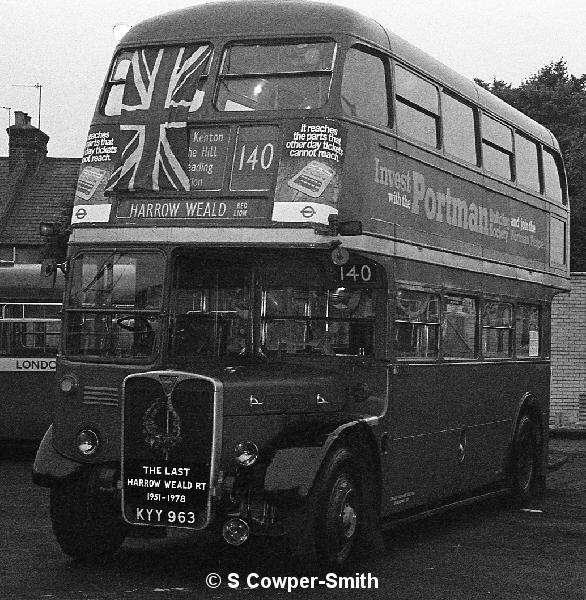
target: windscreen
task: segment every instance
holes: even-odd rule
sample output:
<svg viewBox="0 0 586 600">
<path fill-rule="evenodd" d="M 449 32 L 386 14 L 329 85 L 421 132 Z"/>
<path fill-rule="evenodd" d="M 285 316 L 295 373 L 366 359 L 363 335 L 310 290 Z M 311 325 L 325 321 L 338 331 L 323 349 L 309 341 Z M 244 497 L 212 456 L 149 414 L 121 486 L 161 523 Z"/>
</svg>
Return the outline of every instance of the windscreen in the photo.
<svg viewBox="0 0 586 600">
<path fill-rule="evenodd" d="M 164 256 L 158 253 L 113 252 L 109 253 L 89 252 L 75 256 L 72 264 L 71 283 L 66 306 L 66 327 L 65 350 L 67 355 L 117 359 L 145 359 L 153 355 L 155 349 L 156 333 L 160 328 L 164 265 Z"/>
</svg>

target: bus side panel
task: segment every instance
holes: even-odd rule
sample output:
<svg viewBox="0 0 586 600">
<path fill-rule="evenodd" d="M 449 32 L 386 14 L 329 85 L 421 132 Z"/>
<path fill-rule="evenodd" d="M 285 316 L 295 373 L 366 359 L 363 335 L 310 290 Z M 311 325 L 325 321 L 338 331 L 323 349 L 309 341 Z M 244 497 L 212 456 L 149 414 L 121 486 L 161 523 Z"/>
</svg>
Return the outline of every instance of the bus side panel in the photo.
<svg viewBox="0 0 586 600">
<path fill-rule="evenodd" d="M 492 362 L 433 365 L 399 364 L 394 367 L 391 387 L 390 424 L 392 439 L 390 450 L 383 460 L 383 474 L 386 491 L 383 495 L 383 514 L 421 505 L 462 493 L 467 493 L 505 480 L 511 441 L 520 404 L 527 394 L 534 396 L 540 409 L 542 424 L 547 421 L 547 404 L 549 380 L 549 366 L 547 362 Z"/>
<path fill-rule="evenodd" d="M 5 439 L 39 442 L 52 421 L 54 401 L 55 377 L 54 370 L 50 370 L 48 365 L 52 364 L 54 369 L 54 359 L 34 359 L 34 362 L 42 363 L 47 366 L 47 370 L 32 370 L 0 371 L 0 439 Z M 30 361 L 20 361 L 20 367 L 26 366 Z M 20 359 L 11 359 L 16 363 Z"/>
<path fill-rule="evenodd" d="M 384 479 L 383 514 L 428 503 L 434 499 L 444 497 L 450 494 L 454 484 L 454 471 L 457 444 L 448 433 L 440 431 L 437 406 L 441 396 L 438 365 L 432 364 L 399 364 L 391 366 L 391 396 L 388 416 L 391 439 L 389 450 L 383 457 L 382 471 Z"/>
<path fill-rule="evenodd" d="M 549 365 L 546 361 L 537 363 L 529 362 L 524 364 L 519 362 L 478 365 L 470 375 L 475 378 L 476 393 L 461 399 L 467 405 L 466 434 L 466 452 L 463 464 L 464 469 L 463 490 L 477 488 L 506 478 L 511 440 L 514 434 L 519 406 L 525 396 L 530 395 L 536 398 L 542 424 L 548 421 L 547 403 L 549 396 Z M 474 384 L 466 388 L 474 392 Z"/>
</svg>

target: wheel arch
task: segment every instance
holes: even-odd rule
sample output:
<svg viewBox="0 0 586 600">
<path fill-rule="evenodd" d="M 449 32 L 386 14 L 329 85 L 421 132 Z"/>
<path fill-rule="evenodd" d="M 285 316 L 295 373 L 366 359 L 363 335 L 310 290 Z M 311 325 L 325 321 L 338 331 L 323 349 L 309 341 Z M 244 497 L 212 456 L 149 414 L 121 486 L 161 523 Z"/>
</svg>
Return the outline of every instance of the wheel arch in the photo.
<svg viewBox="0 0 586 600">
<path fill-rule="evenodd" d="M 370 477 L 361 477 L 362 483 L 369 482 L 371 486 L 368 490 L 370 497 L 376 500 L 377 510 L 380 506 L 381 480 L 381 466 L 377 443 L 371 427 L 363 419 L 355 419 L 332 427 L 325 439 L 315 440 L 315 445 L 289 445 L 276 451 L 265 472 L 264 490 L 272 494 L 277 494 L 295 489 L 299 497 L 307 497 L 313 488 L 320 472 L 324 469 L 330 456 L 339 448 L 344 447 L 358 460 L 368 467 Z"/>
</svg>

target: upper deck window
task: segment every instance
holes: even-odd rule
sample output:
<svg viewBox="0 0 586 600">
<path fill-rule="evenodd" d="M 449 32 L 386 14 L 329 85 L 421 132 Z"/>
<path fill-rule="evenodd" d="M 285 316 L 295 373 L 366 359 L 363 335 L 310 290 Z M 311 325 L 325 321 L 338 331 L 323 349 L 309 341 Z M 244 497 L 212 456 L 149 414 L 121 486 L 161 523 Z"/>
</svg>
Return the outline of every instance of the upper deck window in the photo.
<svg viewBox="0 0 586 600">
<path fill-rule="evenodd" d="M 116 58 L 105 86 L 101 108 L 101 112 L 107 116 L 118 116 L 123 111 L 149 110 L 154 104 L 160 108 L 168 109 L 184 106 L 191 112 L 196 111 L 201 106 L 204 96 L 204 85 L 208 72 L 212 50 L 209 44 L 184 46 L 171 46 L 163 48 L 147 48 L 121 52 Z"/>
<path fill-rule="evenodd" d="M 522 185 L 538 192 L 540 191 L 538 161 L 538 153 L 536 144 L 523 136 L 515 133 L 515 149 L 517 182 Z"/>
<path fill-rule="evenodd" d="M 216 106 L 220 111 L 238 111 L 307 109 L 313 109 L 323 106 L 328 98 L 332 76 L 336 45 L 332 41 L 319 43 L 257 44 L 235 44 L 228 47 L 225 51 L 218 83 Z"/>
<path fill-rule="evenodd" d="M 439 147 L 439 107 L 438 90 L 434 85 L 413 73 L 397 65 L 395 69 L 396 89 L 396 118 L 398 130 L 406 135 L 433 147 Z"/>
<path fill-rule="evenodd" d="M 551 152 L 544 150 L 543 153 L 543 165 L 545 189 L 545 193 L 547 197 L 560 203 L 563 201 L 562 180 L 557 160 Z"/>
<path fill-rule="evenodd" d="M 474 113 L 474 109 L 469 105 L 446 93 L 442 93 L 443 142 L 445 151 L 449 154 L 475 165 L 477 164 L 476 138 L 476 125 Z"/>
<path fill-rule="evenodd" d="M 356 48 L 351 48 L 347 53 L 344 65 L 341 95 L 342 106 L 345 113 L 349 115 L 366 121 L 372 124 L 385 127 L 389 125 L 389 119 L 387 93 L 387 78 L 385 64 L 381 58 Z"/>
<path fill-rule="evenodd" d="M 483 114 L 482 125 L 482 135 L 483 165 L 489 171 L 509 180 L 513 179 L 512 178 L 513 146 L 512 131 L 505 125 Z"/>
</svg>

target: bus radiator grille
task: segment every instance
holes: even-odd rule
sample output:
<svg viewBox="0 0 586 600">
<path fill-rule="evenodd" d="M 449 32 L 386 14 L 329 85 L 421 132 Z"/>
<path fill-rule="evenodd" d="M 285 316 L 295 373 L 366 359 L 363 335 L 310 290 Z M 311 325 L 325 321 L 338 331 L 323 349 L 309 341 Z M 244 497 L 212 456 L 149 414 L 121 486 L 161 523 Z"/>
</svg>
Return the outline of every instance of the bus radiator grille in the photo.
<svg viewBox="0 0 586 600">
<path fill-rule="evenodd" d="M 83 394 L 83 402 L 86 404 L 96 404 L 112 406 L 119 406 L 119 393 L 118 388 L 93 386 L 85 386 Z"/>
</svg>

